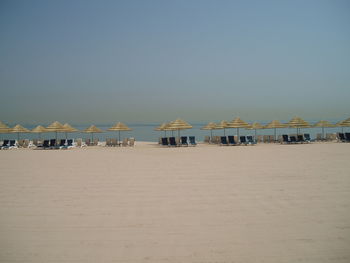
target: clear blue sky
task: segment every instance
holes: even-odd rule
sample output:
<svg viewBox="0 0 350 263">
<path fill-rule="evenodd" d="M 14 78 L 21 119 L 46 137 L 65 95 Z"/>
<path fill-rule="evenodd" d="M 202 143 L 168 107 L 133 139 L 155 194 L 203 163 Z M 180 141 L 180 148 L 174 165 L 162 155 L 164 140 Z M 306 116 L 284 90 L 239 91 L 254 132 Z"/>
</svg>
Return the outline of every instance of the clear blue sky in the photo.
<svg viewBox="0 0 350 263">
<path fill-rule="evenodd" d="M 237 116 L 249 120 L 289 119 L 296 115 L 309 119 L 321 119 L 348 118 L 350 113 L 350 1 L 331 0 L 327 1 L 209 1 L 167 0 L 132 1 L 31 1 L 1 0 L 0 5 L 0 120 L 13 123 L 38 123 L 56 120 L 77 123 L 96 123 L 122 121 L 131 122 L 159 122 L 181 117 L 189 121 L 231 120 Z"/>
</svg>

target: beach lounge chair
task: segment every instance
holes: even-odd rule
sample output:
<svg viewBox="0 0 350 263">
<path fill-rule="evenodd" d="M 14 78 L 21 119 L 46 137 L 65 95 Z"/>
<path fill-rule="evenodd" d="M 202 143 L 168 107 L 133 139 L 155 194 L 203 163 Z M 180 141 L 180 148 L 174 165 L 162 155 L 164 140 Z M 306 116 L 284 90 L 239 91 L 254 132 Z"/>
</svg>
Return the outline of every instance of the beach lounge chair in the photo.
<svg viewBox="0 0 350 263">
<path fill-rule="evenodd" d="M 22 145 L 23 148 L 28 148 L 30 144 L 30 143 L 29 139 L 25 139 L 23 143 L 23 147 Z"/>
<path fill-rule="evenodd" d="M 163 137 L 162 140 L 162 146 L 169 146 L 168 138 L 167 137 Z"/>
<path fill-rule="evenodd" d="M 283 136 L 282 134 L 282 143 L 286 144 L 290 144 L 291 142 L 288 135 L 284 134 Z"/>
<path fill-rule="evenodd" d="M 169 145 L 172 146 L 177 146 L 176 140 L 175 137 L 169 137 Z"/>
<path fill-rule="evenodd" d="M 225 136 L 221 136 L 220 139 L 221 140 L 220 143 L 221 146 L 228 146 L 229 145 L 227 141 L 227 137 Z"/>
<path fill-rule="evenodd" d="M 248 143 L 245 136 L 240 136 L 240 144 L 242 144 L 247 145 Z"/>
<path fill-rule="evenodd" d="M 311 139 L 310 134 L 304 134 L 304 138 L 305 142 L 310 143 L 311 141 Z"/>
<path fill-rule="evenodd" d="M 323 134 L 320 133 L 316 134 L 316 141 L 323 141 L 324 139 L 323 140 L 322 135 Z"/>
<path fill-rule="evenodd" d="M 50 139 L 50 142 L 49 147 L 52 149 L 56 148 L 56 139 Z"/>
<path fill-rule="evenodd" d="M 345 140 L 348 142 L 350 142 L 350 133 L 345 133 Z"/>
<path fill-rule="evenodd" d="M 73 139 L 68 139 L 67 142 L 66 146 L 68 147 L 66 148 L 70 148 L 74 147 L 74 143 Z"/>
<path fill-rule="evenodd" d="M 124 147 L 128 146 L 128 138 L 123 138 L 122 145 Z"/>
<path fill-rule="evenodd" d="M 110 146 L 114 147 L 119 146 L 121 145 L 119 144 L 118 139 L 114 138 L 113 138 L 111 139 L 110 140 Z"/>
<path fill-rule="evenodd" d="M 301 134 L 297 135 L 297 142 L 300 143 L 304 143 L 305 141 L 303 135 L 299 135 Z"/>
<path fill-rule="evenodd" d="M 205 136 L 204 139 L 204 143 L 210 143 L 211 139 L 210 141 L 210 136 Z"/>
<path fill-rule="evenodd" d="M 345 142 L 346 141 L 345 134 L 343 133 L 337 133 L 338 141 Z"/>
<path fill-rule="evenodd" d="M 293 143 L 297 143 L 297 139 L 296 136 L 292 135 L 290 137 L 290 142 Z"/>
<path fill-rule="evenodd" d="M 25 139 L 20 139 L 22 140 L 18 140 L 18 146 L 19 148 L 23 148 L 24 140 Z"/>
<path fill-rule="evenodd" d="M 268 135 L 269 137 L 269 142 L 271 143 L 275 143 L 276 141 L 274 135 Z"/>
<path fill-rule="evenodd" d="M 234 136 L 231 135 L 227 137 L 228 139 L 228 145 L 232 146 L 237 145 L 237 141 L 236 141 Z"/>
<path fill-rule="evenodd" d="M 38 149 L 39 148 L 47 149 L 50 148 L 50 141 L 48 140 L 44 140 L 42 145 L 38 145 Z"/>
<path fill-rule="evenodd" d="M 187 137 L 188 136 L 182 136 L 181 139 L 181 146 L 188 146 Z"/>
<path fill-rule="evenodd" d="M 112 139 L 108 138 L 106 138 L 106 141 L 105 146 L 107 147 L 111 147 L 112 145 Z"/>
<path fill-rule="evenodd" d="M 8 149 L 9 145 L 10 140 L 9 142 L 9 140 L 4 140 L 2 146 L 1 144 L 1 149 Z"/>
<path fill-rule="evenodd" d="M 189 136 L 189 141 L 191 146 L 196 146 L 197 144 L 195 138 L 195 136 Z"/>
<path fill-rule="evenodd" d="M 247 136 L 246 139 L 247 137 L 247 142 L 252 145 L 256 144 L 256 142 L 253 137 L 254 136 Z"/>
<path fill-rule="evenodd" d="M 66 140 L 65 139 L 61 139 L 59 142 L 59 143 L 58 147 L 61 148 L 66 146 Z"/>
<path fill-rule="evenodd" d="M 135 143 L 135 138 L 130 138 L 129 142 L 129 146 L 132 147 L 134 147 Z"/>
</svg>

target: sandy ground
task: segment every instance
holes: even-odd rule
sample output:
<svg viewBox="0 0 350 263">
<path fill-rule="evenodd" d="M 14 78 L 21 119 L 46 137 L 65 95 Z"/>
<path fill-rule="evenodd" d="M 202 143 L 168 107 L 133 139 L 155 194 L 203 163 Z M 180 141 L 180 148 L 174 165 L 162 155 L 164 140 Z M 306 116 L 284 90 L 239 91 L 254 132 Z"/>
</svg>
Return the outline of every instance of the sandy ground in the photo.
<svg viewBox="0 0 350 263">
<path fill-rule="evenodd" d="M 148 143 L 140 143 L 134 148 L 91 148 L 67 150 L 14 150 L 0 151 L 1 180 L 0 197 L 0 262 L 177 262 L 213 263 L 298 262 L 350 262 L 350 144 L 338 143 L 324 143 L 304 145 L 266 145 L 234 147 L 204 146 L 189 148 L 164 149 Z"/>
</svg>

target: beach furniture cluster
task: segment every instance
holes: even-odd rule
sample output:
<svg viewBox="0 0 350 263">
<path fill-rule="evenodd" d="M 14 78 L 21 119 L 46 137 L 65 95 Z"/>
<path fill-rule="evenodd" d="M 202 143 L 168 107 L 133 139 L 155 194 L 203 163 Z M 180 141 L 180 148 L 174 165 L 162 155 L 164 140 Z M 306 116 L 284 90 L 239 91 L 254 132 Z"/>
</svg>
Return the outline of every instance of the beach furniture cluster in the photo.
<svg viewBox="0 0 350 263">
<path fill-rule="evenodd" d="M 159 140 L 159 144 L 163 146 L 175 147 L 184 146 L 196 146 L 197 144 L 195 138 L 195 136 L 188 136 L 190 137 L 184 136 L 180 136 L 182 137 L 160 137 Z"/>
</svg>

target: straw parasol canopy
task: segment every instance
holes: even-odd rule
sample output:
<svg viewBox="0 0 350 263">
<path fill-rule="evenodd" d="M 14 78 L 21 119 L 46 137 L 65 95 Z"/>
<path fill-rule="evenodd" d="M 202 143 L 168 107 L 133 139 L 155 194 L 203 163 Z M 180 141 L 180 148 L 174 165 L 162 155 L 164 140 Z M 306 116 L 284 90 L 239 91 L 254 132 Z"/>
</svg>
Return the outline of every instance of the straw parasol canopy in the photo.
<svg viewBox="0 0 350 263">
<path fill-rule="evenodd" d="M 263 129 L 264 127 L 264 126 L 257 122 L 255 122 L 253 123 L 246 128 L 246 129 L 251 130 L 255 130 L 255 139 L 257 136 L 257 130 L 259 129 Z"/>
<path fill-rule="evenodd" d="M 65 132 L 65 129 L 61 123 L 57 121 L 54 122 L 47 127 L 46 127 L 49 133 L 50 132 L 55 132 L 56 136 L 56 144 L 57 142 L 57 133 L 60 132 Z"/>
<path fill-rule="evenodd" d="M 5 124 L 1 121 L 0 122 L 0 133 L 9 133 L 10 132 L 10 128 Z"/>
<path fill-rule="evenodd" d="M 177 130 L 178 132 L 178 137 L 180 137 L 180 130 L 188 129 L 192 129 L 190 128 L 194 127 L 185 121 L 181 119 L 177 119 L 174 121 L 170 122 L 169 126 L 167 128 L 174 130 Z"/>
<path fill-rule="evenodd" d="M 312 127 L 321 127 L 322 129 L 322 139 L 324 139 L 324 128 L 336 127 L 337 126 L 333 124 L 328 121 L 322 120 L 318 122 L 313 125 Z"/>
<path fill-rule="evenodd" d="M 30 131 L 33 133 L 38 133 L 38 137 L 40 140 L 41 136 L 41 133 L 48 132 L 50 131 L 46 128 L 40 125 L 39 125 Z"/>
<path fill-rule="evenodd" d="M 237 136 L 239 139 L 239 128 L 248 128 L 249 126 L 250 125 L 246 122 L 242 120 L 238 117 L 233 120 L 233 121 L 228 123 L 227 128 L 237 128 Z"/>
<path fill-rule="evenodd" d="M 346 127 L 350 127 L 350 118 L 347 119 L 342 121 L 341 121 L 336 124 L 336 126 L 342 127 L 342 131 L 343 133 L 343 128 Z"/>
<path fill-rule="evenodd" d="M 63 126 L 65 130 L 66 141 L 67 139 L 67 134 L 69 133 L 78 132 L 79 130 L 73 127 L 67 123 L 66 122 Z"/>
<path fill-rule="evenodd" d="M 108 131 L 118 131 L 119 133 L 119 142 L 120 140 L 120 132 L 123 131 L 129 131 L 133 130 L 131 129 L 126 125 L 123 123 L 119 122 L 115 124 L 115 125 L 108 129 Z"/>
<path fill-rule="evenodd" d="M 166 135 L 166 131 L 172 130 L 173 132 L 173 129 L 169 128 L 170 123 L 165 123 L 165 122 L 163 123 L 159 126 L 154 129 L 157 131 L 164 131 L 165 137 Z"/>
<path fill-rule="evenodd" d="M 96 125 L 91 125 L 91 126 L 84 130 L 83 132 L 86 133 L 91 133 L 92 137 L 92 142 L 93 140 L 93 134 L 96 133 L 102 133 L 103 131 L 95 126 Z"/>
<path fill-rule="evenodd" d="M 265 124 L 264 129 L 274 129 L 274 139 L 276 142 L 276 132 L 277 128 L 286 128 L 287 126 L 286 124 L 282 124 L 281 122 L 277 120 L 274 120 L 272 121 L 266 125 Z"/>
<path fill-rule="evenodd" d="M 212 131 L 213 129 L 217 129 L 217 125 L 213 122 L 209 122 L 208 124 L 201 128 L 201 130 L 210 130 L 211 132 L 211 138 L 213 137 L 212 135 Z"/>
<path fill-rule="evenodd" d="M 311 126 L 310 124 L 301 118 L 299 117 L 294 117 L 294 118 L 290 120 L 287 124 L 287 126 L 293 128 L 297 128 L 297 134 L 299 134 L 299 129 L 302 128 L 310 128 Z"/>
<path fill-rule="evenodd" d="M 30 133 L 30 130 L 29 130 L 18 124 L 12 128 L 11 131 L 13 133 L 17 133 L 17 140 L 19 140 L 19 134 L 22 133 Z"/>
<path fill-rule="evenodd" d="M 226 120 L 222 120 L 220 123 L 216 124 L 216 129 L 223 129 L 224 131 L 224 137 L 225 135 L 226 128 L 230 128 L 228 126 L 228 122 Z"/>
</svg>

